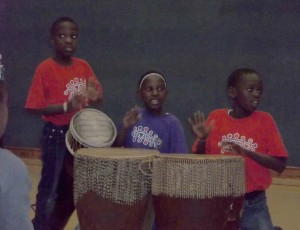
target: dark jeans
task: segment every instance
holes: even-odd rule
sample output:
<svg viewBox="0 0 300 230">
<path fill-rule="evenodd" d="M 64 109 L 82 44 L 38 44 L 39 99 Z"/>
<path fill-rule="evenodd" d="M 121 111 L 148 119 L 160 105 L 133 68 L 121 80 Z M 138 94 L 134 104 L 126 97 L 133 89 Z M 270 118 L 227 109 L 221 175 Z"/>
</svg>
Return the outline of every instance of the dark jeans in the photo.
<svg viewBox="0 0 300 230">
<path fill-rule="evenodd" d="M 73 157 L 69 152 L 65 157 L 63 167 L 58 186 L 57 193 L 57 198 L 53 210 L 50 215 L 46 223 L 49 230 L 63 230 L 72 214 L 75 209 L 73 195 Z"/>
<path fill-rule="evenodd" d="M 265 192 L 266 191 L 254 191 L 256 192 L 249 193 L 245 195 L 245 198 L 243 210 L 241 221 L 241 229 L 244 230 L 272 230 L 274 229 L 269 212 L 266 199 Z"/>
<path fill-rule="evenodd" d="M 49 229 L 53 230 L 58 229 L 62 229 L 70 217 L 74 209 L 73 203 L 73 178 L 72 174 L 73 170 L 73 156 L 68 151 L 65 144 L 65 135 L 68 129 L 68 126 L 56 126 L 50 123 L 46 123 L 43 130 L 42 143 L 42 165 L 41 178 L 38 187 L 38 192 L 36 198 L 36 212 L 35 217 L 32 222 L 33 222 L 35 230 L 44 230 Z M 62 213 L 60 211 L 63 207 L 69 210 Z M 70 196 L 65 201 L 64 196 Z M 72 202 L 70 202 L 71 198 Z M 58 227 L 51 227 L 56 226 Z"/>
</svg>

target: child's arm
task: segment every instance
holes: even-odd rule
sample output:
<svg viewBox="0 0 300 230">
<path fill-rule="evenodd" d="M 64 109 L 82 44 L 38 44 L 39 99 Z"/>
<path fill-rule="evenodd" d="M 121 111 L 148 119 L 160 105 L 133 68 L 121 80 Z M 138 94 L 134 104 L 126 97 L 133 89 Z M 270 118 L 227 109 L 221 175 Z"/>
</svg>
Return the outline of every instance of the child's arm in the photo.
<svg viewBox="0 0 300 230">
<path fill-rule="evenodd" d="M 129 127 L 130 129 L 141 117 L 139 110 L 140 109 L 136 106 L 127 111 L 122 120 L 123 124 L 122 128 L 119 130 L 117 136 L 113 145 L 115 147 L 119 147 L 124 146 L 124 144 Z"/>
<path fill-rule="evenodd" d="M 86 93 L 86 98 L 87 102 L 86 103 L 91 105 L 96 108 L 101 106 L 103 99 L 103 94 L 99 92 L 97 85 L 94 81 L 94 79 L 90 78 L 88 81 L 88 83 Z"/>
<path fill-rule="evenodd" d="M 64 104 L 52 104 L 47 106 L 47 107 L 39 109 L 29 109 L 29 111 L 40 114 L 58 114 L 63 113 L 70 112 L 76 109 L 77 110 L 81 109 L 85 107 L 89 104 L 96 108 L 100 106 L 102 102 L 103 98 L 103 95 L 99 92 L 96 84 L 93 79 L 89 79 L 86 91 L 83 95 L 77 95 L 72 98 L 71 101 L 63 103 Z"/>
<path fill-rule="evenodd" d="M 192 147 L 192 152 L 198 154 L 205 154 L 206 150 L 206 140 L 201 140 L 198 138 L 197 138 L 194 143 Z"/>
<path fill-rule="evenodd" d="M 81 95 L 75 95 L 71 100 L 71 101 L 63 103 L 64 104 L 52 104 L 47 106 L 47 107 L 39 109 L 27 109 L 30 111 L 34 113 L 46 115 L 49 114 L 59 114 L 63 113 L 70 112 L 76 109 L 82 109 L 84 104 L 85 104 L 86 98 L 85 96 Z"/>
<path fill-rule="evenodd" d="M 199 111 L 198 111 L 196 112 L 195 112 L 193 117 L 192 118 L 188 118 L 188 120 L 192 128 L 193 133 L 194 133 L 197 138 L 196 141 L 195 141 L 192 149 L 194 153 L 198 153 L 202 154 L 206 152 L 205 151 L 206 140 L 210 133 L 212 128 L 213 128 L 213 124 L 207 125 L 204 116 L 204 114 Z"/>
<path fill-rule="evenodd" d="M 228 151 L 236 154 L 240 154 L 244 156 L 246 156 L 250 158 L 259 164 L 265 167 L 276 171 L 280 173 L 284 171 L 286 167 L 286 158 L 282 157 L 275 157 L 268 155 L 252 151 L 245 149 L 238 145 L 234 143 L 230 142 L 224 142 L 222 147 L 226 149 Z"/>
</svg>

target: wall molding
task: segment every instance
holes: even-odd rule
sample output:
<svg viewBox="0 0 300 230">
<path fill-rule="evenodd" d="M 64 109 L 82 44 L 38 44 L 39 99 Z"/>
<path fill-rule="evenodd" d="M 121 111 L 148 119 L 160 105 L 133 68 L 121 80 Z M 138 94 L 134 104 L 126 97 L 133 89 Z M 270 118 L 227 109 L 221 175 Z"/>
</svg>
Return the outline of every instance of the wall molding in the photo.
<svg viewBox="0 0 300 230">
<path fill-rule="evenodd" d="M 5 146 L 5 148 L 9 150 L 21 158 L 32 159 L 40 159 L 41 157 L 41 150 L 38 148 L 33 148 L 19 147 L 15 147 Z M 300 179 L 300 167 L 287 166 L 286 170 L 283 173 L 279 174 L 271 170 L 271 171 L 273 178 L 282 179 L 287 179 L 285 178 L 294 179 Z"/>
<path fill-rule="evenodd" d="M 16 155 L 22 158 L 40 159 L 41 159 L 41 150 L 38 148 L 31 148 L 19 147 L 15 147 L 5 146 L 4 148 L 8 149 Z"/>
</svg>

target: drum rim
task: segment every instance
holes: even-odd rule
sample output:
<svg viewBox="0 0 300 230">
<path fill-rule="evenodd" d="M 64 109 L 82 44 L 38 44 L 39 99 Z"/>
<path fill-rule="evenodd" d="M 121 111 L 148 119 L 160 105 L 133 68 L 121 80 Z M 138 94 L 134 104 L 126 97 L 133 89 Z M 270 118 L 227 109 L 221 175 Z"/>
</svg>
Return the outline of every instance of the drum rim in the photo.
<svg viewBox="0 0 300 230">
<path fill-rule="evenodd" d="M 169 153 L 167 154 L 161 153 L 156 157 L 160 158 L 164 158 L 181 159 L 189 159 L 193 160 L 218 159 L 243 159 L 243 157 L 238 155 L 229 155 L 211 154 L 199 154 L 189 153 L 185 153 L 179 154 L 181 153 Z"/>
<path fill-rule="evenodd" d="M 117 134 L 117 130 L 115 125 L 111 118 L 109 117 L 103 112 L 99 110 L 91 108 L 86 108 L 84 109 L 83 109 L 74 114 L 71 120 L 69 128 L 70 131 L 72 136 L 79 142 L 85 146 L 89 147 L 107 147 L 112 145 L 116 138 Z M 108 121 L 111 125 L 113 129 L 113 135 L 110 141 L 108 142 L 102 143 L 101 146 L 100 145 L 96 146 L 96 145 L 94 146 L 86 143 L 85 140 L 80 137 L 77 133 L 74 127 L 74 121 L 78 115 L 84 112 L 88 112 L 86 111 L 91 111 L 104 116 Z"/>
<path fill-rule="evenodd" d="M 111 153 L 103 153 L 108 155 L 104 155 L 97 153 L 85 154 L 79 153 L 82 151 L 92 151 L 89 149 L 80 148 L 82 149 L 78 149 L 74 155 L 78 157 L 88 157 L 100 159 L 118 159 L 122 160 L 127 159 L 141 159 L 155 157 L 160 154 L 159 151 L 155 150 L 154 150 L 150 153 L 146 148 L 147 152 L 148 153 L 145 152 L 140 154 L 133 155 L 127 154 L 131 152 L 129 151 L 125 153 L 121 153 L 120 155 L 114 155 Z M 93 152 L 94 151 L 97 149 L 101 149 L 101 151 L 105 151 L 105 149 L 116 149 L 116 151 L 123 148 L 109 148 L 105 147 L 103 148 L 93 148 Z M 133 149 L 134 152 L 139 152 L 135 150 L 146 150 L 144 149 Z M 130 150 L 132 149 L 127 149 Z"/>
<path fill-rule="evenodd" d="M 69 151 L 73 156 L 74 154 L 74 152 L 70 145 L 68 138 L 69 134 L 70 134 L 70 130 L 68 130 L 65 135 L 65 140 L 66 146 Z"/>
<path fill-rule="evenodd" d="M 65 135 L 65 143 L 67 148 L 72 155 L 75 155 L 75 153 L 71 146 L 69 142 L 69 138 L 68 140 L 69 135 L 74 138 L 74 137 L 70 131 L 71 130 L 68 130 Z M 83 148 L 87 148 L 90 146 L 88 146 L 83 143 L 82 143 L 75 139 L 75 141 L 76 141 L 80 144 L 84 146 Z"/>
</svg>

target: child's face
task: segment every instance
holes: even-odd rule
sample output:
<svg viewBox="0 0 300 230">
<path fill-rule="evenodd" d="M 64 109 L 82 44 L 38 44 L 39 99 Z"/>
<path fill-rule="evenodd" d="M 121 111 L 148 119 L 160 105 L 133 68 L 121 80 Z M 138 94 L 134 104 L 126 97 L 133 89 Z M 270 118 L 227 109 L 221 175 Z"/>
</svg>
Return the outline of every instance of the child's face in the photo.
<svg viewBox="0 0 300 230">
<path fill-rule="evenodd" d="M 162 112 L 162 107 L 165 101 L 168 92 L 164 81 L 162 78 L 156 75 L 150 75 L 144 80 L 142 85 L 138 92 L 139 96 L 143 102 L 146 108 L 151 112 L 157 114 L 161 114 Z"/>
<path fill-rule="evenodd" d="M 64 21 L 57 25 L 54 35 L 51 38 L 51 42 L 55 50 L 56 57 L 60 60 L 64 60 L 68 59 L 73 55 L 76 50 L 77 44 L 78 35 L 78 31 L 77 26 L 73 23 L 68 21 Z"/>
<path fill-rule="evenodd" d="M 240 78 L 235 87 L 233 87 L 232 92 L 229 96 L 233 99 L 234 105 L 233 109 L 238 118 L 239 117 L 245 117 L 250 115 L 258 106 L 260 102 L 262 93 L 263 91 L 263 84 L 261 79 L 257 74 L 251 73 L 247 73 L 249 74 L 243 74 Z"/>
</svg>

